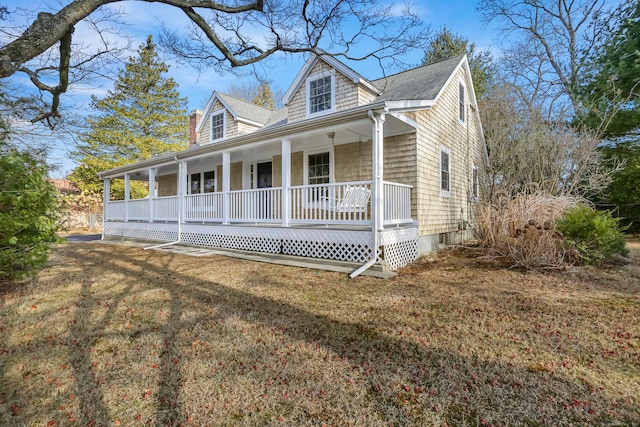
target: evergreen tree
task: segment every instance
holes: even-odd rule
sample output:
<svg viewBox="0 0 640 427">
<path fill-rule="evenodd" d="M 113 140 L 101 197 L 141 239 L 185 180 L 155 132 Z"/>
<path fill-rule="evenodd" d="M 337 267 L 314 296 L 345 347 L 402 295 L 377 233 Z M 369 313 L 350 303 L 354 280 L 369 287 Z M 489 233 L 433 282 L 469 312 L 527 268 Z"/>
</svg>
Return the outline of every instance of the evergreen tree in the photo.
<svg viewBox="0 0 640 427">
<path fill-rule="evenodd" d="M 425 65 L 433 63 L 466 53 L 469 61 L 471 75 L 473 80 L 476 98 L 481 99 L 487 91 L 494 78 L 496 71 L 490 51 L 475 52 L 476 47 L 474 43 L 469 43 L 468 39 L 453 33 L 444 26 L 443 29 L 431 39 L 430 43 L 425 52 L 422 62 Z"/>
<path fill-rule="evenodd" d="M 99 114 L 90 116 L 87 120 L 90 131 L 80 137 L 81 141 L 72 156 L 80 165 L 72 173 L 70 178 L 85 193 L 96 194 L 102 191 L 102 184 L 97 176 L 97 172 L 137 161 L 148 159 L 163 153 L 177 151 L 186 148 L 188 140 L 188 120 L 186 108 L 186 98 L 181 98 L 177 90 L 177 84 L 173 79 L 164 77 L 169 68 L 158 56 L 151 36 L 148 36 L 147 41 L 140 46 L 137 57 L 130 57 L 124 69 L 120 71 L 113 89 L 102 100 L 92 96 L 92 106 Z M 149 193 L 141 184 L 132 187 L 132 197 L 142 197 Z M 116 182 L 112 187 L 112 197 L 121 198 L 123 194 L 122 183 Z"/>
<path fill-rule="evenodd" d="M 57 241 L 59 210 L 57 192 L 54 187 L 47 179 L 49 169 L 45 162 L 43 153 L 35 153 L 31 150 L 18 150 L 11 140 L 11 129 L 7 120 L 0 114 L 0 281 L 7 279 L 20 279 L 40 268 L 46 263 L 51 244 Z M 5 107 L 6 101 L 2 87 L 0 87 L 0 106 Z"/>
<path fill-rule="evenodd" d="M 589 107 L 585 122 L 592 128 L 604 128 L 605 137 L 614 137 L 623 135 L 640 128 L 640 1 L 629 0 L 622 4 L 616 13 L 617 21 L 612 22 L 608 20 L 602 23 L 605 36 L 599 50 L 594 53 L 591 65 L 591 73 L 588 73 L 582 86 L 583 103 Z"/>
</svg>

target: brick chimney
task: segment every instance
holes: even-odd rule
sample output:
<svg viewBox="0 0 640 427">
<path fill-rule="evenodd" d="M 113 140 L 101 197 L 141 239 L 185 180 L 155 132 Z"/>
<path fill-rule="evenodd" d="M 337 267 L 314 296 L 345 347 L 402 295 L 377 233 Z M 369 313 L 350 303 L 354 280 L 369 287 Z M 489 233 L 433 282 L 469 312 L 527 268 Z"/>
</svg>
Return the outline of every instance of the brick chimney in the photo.
<svg viewBox="0 0 640 427">
<path fill-rule="evenodd" d="M 202 116 L 202 110 L 194 110 L 189 114 L 190 124 L 190 132 L 189 147 L 190 147 L 196 144 L 199 137 L 199 134 L 196 129 Z"/>
</svg>

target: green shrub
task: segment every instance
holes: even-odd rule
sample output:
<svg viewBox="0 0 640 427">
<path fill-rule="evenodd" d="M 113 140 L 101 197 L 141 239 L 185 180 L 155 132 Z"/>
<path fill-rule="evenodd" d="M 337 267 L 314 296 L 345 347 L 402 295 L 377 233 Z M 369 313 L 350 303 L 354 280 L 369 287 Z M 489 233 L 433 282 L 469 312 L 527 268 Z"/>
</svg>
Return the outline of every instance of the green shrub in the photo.
<svg viewBox="0 0 640 427">
<path fill-rule="evenodd" d="M 0 141 L 0 279 L 19 279 L 27 276 L 46 263 L 51 243 L 57 241 L 58 220 L 59 216 L 58 209 L 57 192 L 51 183 L 47 181 L 48 168 L 45 163 L 28 152 L 8 147 Z"/>
<path fill-rule="evenodd" d="M 626 255 L 628 252 L 625 246 L 625 240 L 617 218 L 613 217 L 609 211 L 597 211 L 585 205 L 578 205 L 566 211 L 556 224 L 556 229 L 563 234 L 565 246 L 571 259 L 581 264 L 590 264 L 599 265 L 604 260 L 616 254 Z"/>
</svg>

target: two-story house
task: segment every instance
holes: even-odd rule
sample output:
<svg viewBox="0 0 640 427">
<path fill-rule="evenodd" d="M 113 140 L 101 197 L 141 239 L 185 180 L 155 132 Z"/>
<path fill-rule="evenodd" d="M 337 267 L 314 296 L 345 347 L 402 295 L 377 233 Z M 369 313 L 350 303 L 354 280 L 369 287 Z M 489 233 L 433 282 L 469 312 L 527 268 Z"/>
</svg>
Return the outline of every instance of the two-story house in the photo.
<svg viewBox="0 0 640 427">
<path fill-rule="evenodd" d="M 102 172 L 105 185 L 104 238 L 116 237 L 141 239 L 169 244 L 183 244 L 350 261 L 363 264 L 351 274 L 357 275 L 377 262 L 386 263 L 392 270 L 408 264 L 422 254 L 469 237 L 474 205 L 478 197 L 478 169 L 486 163 L 486 152 L 466 55 L 370 81 L 333 57 L 310 57 L 286 92 L 283 109 L 269 110 L 214 91 L 204 110 L 191 115 L 193 144 L 189 149 Z M 153 190 L 147 199 L 130 199 L 128 190 L 131 180 L 145 180 Z M 125 200 L 109 200 L 110 181 L 123 178 L 125 186 Z"/>
</svg>

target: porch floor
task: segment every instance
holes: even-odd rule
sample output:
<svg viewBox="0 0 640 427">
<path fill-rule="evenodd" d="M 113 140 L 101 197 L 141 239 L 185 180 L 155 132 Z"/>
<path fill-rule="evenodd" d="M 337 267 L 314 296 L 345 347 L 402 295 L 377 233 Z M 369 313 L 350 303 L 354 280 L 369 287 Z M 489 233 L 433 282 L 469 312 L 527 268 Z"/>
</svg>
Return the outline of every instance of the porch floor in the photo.
<svg viewBox="0 0 640 427">
<path fill-rule="evenodd" d="M 283 227 L 281 223 L 257 222 L 231 222 L 225 227 L 250 227 L 273 228 L 308 229 L 348 230 L 359 231 L 371 231 L 371 225 L 345 224 L 324 224 L 320 223 L 314 224 L 309 223 L 299 224 L 301 223 L 292 224 L 288 227 Z M 152 222 L 140 220 L 131 220 L 127 221 L 108 221 L 112 224 L 117 224 L 121 223 L 128 224 L 172 224 L 177 225 L 178 221 L 156 221 Z M 182 224 L 193 225 L 223 226 L 221 222 L 186 221 Z M 394 229 L 408 227 L 415 227 L 414 222 L 408 222 L 389 225 L 385 225 L 385 229 Z"/>
<path fill-rule="evenodd" d="M 322 259 L 289 255 L 266 253 L 233 249 L 215 249 L 191 245 L 177 244 L 153 249 L 154 250 L 199 257 L 219 255 L 251 261 L 305 268 L 349 274 L 361 266 L 361 263 L 334 260 Z M 133 239 L 126 239 L 109 236 L 99 242 L 106 244 L 119 244 L 144 248 L 157 245 L 158 242 Z M 391 271 L 380 263 L 376 264 L 361 274 L 367 276 L 385 279 L 393 278 L 398 274 Z"/>
</svg>

